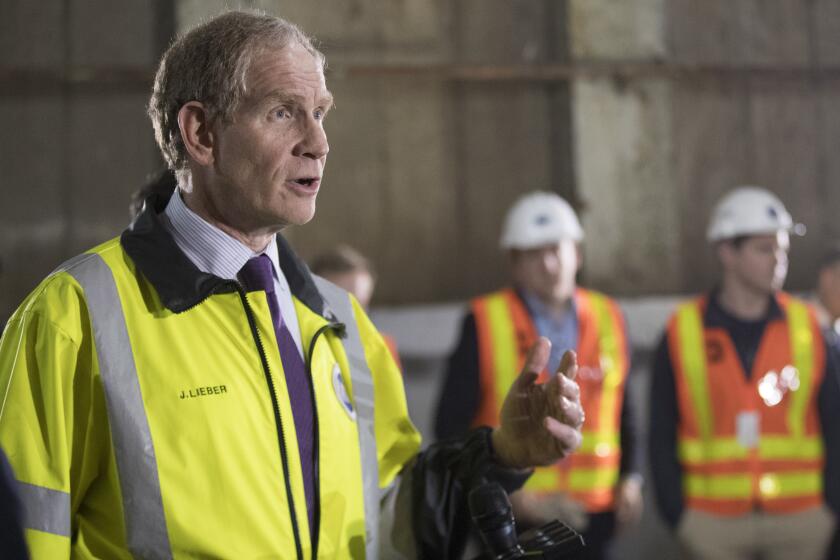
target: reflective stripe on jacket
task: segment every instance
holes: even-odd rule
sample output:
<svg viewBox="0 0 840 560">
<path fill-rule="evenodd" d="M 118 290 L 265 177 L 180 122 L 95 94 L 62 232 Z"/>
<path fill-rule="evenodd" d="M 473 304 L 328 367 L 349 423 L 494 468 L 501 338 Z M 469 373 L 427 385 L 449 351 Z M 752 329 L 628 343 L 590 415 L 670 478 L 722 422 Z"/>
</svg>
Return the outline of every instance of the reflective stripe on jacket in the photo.
<svg viewBox="0 0 840 560">
<path fill-rule="evenodd" d="M 132 558 L 216 557 L 221 558 L 311 558 L 315 542 L 318 558 L 375 558 L 379 489 L 387 487 L 419 447 L 419 436 L 408 418 L 402 380 L 387 347 L 357 302 L 327 283 L 301 277 L 290 278 L 306 362 L 313 380 L 317 441 L 318 534 L 310 536 L 293 418 L 265 292 L 243 293 L 236 283 L 193 271 L 183 255 L 166 254 L 155 267 L 139 269 L 135 255 L 154 260 L 156 241 L 127 232 L 121 241 L 112 240 L 75 259 L 44 280 L 11 318 L 0 344 L 0 441 L 10 458 L 26 509 L 27 540 L 34 558 L 89 557 Z M 175 280 L 186 275 L 196 281 L 185 288 Z"/>
<path fill-rule="evenodd" d="M 579 366 L 578 380 L 581 390 L 581 401 L 586 414 L 582 447 L 567 459 L 552 467 L 537 469 L 524 488 L 536 492 L 566 492 L 592 512 L 611 510 L 614 503 L 614 487 L 618 481 L 621 452 L 619 437 L 621 408 L 629 366 L 627 362 L 628 351 L 623 317 L 617 304 L 604 294 L 579 288 L 574 296 L 578 315 L 579 333 L 577 353 Z M 519 296 L 513 290 L 507 289 L 475 299 L 472 304 L 478 334 L 481 404 L 474 423 L 496 426 L 501 405 L 508 390 L 523 366 L 526 353 L 537 338 L 536 328 Z"/>
<path fill-rule="evenodd" d="M 768 511 L 782 513 L 795 512 L 822 504 L 823 447 L 816 400 L 825 365 L 824 347 L 816 319 L 805 303 L 786 294 L 777 297 L 785 318 L 767 323 L 749 378 L 745 374 L 733 342 L 724 329 L 704 327 L 703 321 L 706 299 L 702 298 L 681 305 L 668 326 L 669 349 L 674 367 L 679 411 L 678 452 L 683 471 L 683 489 L 687 507 L 718 515 L 739 515 L 760 507 Z"/>
</svg>

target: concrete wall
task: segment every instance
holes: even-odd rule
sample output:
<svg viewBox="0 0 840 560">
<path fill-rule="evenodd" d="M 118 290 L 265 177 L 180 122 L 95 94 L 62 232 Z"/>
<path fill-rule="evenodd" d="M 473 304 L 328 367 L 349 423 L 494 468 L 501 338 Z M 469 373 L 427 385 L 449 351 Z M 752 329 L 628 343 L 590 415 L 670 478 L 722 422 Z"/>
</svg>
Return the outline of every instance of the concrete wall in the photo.
<svg viewBox="0 0 840 560">
<path fill-rule="evenodd" d="M 795 217 L 810 228 L 807 238 L 794 240 L 789 287 L 806 290 L 814 280 L 814 266 L 825 240 L 838 234 L 836 214 L 840 208 L 840 196 L 835 186 L 840 179 L 832 152 L 838 130 L 838 105 L 827 101 L 838 96 L 836 36 L 840 28 L 840 10 L 835 2 L 723 1 L 706 2 L 647 0 L 633 4 L 583 0 L 570 2 L 570 32 L 573 57 L 582 64 L 609 63 L 612 69 L 573 79 L 577 188 L 584 203 L 584 224 L 588 232 L 586 281 L 617 293 L 634 294 L 704 290 L 716 280 L 715 258 L 703 239 L 710 208 L 723 193 L 739 184 L 761 184 L 780 194 Z"/>
<path fill-rule="evenodd" d="M 498 232 L 506 207 L 522 193 L 534 189 L 571 189 L 571 136 L 567 86 L 520 80 L 463 78 L 454 67 L 506 66 L 545 62 L 565 56 L 565 18 L 563 3 L 523 0 L 508 0 L 364 2 L 344 0 L 322 4 L 262 1 L 241 3 L 285 16 L 316 35 L 329 61 L 327 84 L 336 96 L 336 106 L 326 124 L 331 150 L 315 219 L 304 227 L 290 229 L 287 234 L 301 253 L 308 258 L 338 242 L 350 243 L 373 258 L 381 275 L 377 299 L 383 303 L 432 302 L 466 297 L 506 281 L 505 263 L 497 248 Z M 179 27 L 187 27 L 228 3 L 184 1 L 178 3 Z"/>
<path fill-rule="evenodd" d="M 39 280 L 66 259 L 119 233 L 129 223 L 128 197 L 160 163 L 145 113 L 151 69 L 162 48 L 161 31 L 168 21 L 159 2 L 135 0 L 117 3 L 100 0 L 81 2 L 6 0 L 0 3 L 0 203 L 0 317 L 2 322 Z"/>
<path fill-rule="evenodd" d="M 716 266 L 702 236 L 709 207 L 726 189 L 741 182 L 762 183 L 779 193 L 811 235 L 794 243 L 790 286 L 807 289 L 822 239 L 839 236 L 840 164 L 831 151 L 840 139 L 839 9 L 836 2 L 644 0 L 628 4 L 611 0 L 404 0 L 382 3 L 369 0 L 304 1 L 136 0 L 122 3 L 6 0 L 0 6 L 0 146 L 0 279 L 0 317 L 5 317 L 44 274 L 62 260 L 118 232 L 126 225 L 126 198 L 160 163 L 143 110 L 157 57 L 175 29 L 185 29 L 227 7 L 253 7 L 285 15 L 316 35 L 329 60 L 328 81 L 338 102 L 327 123 L 332 149 L 315 221 L 287 233 L 306 258 L 340 242 L 350 243 L 372 257 L 380 272 L 379 304 L 429 303 L 462 299 L 506 282 L 505 260 L 495 246 L 505 208 L 520 194 L 537 188 L 560 192 L 579 208 L 587 233 L 582 283 L 623 296 L 703 290 L 714 282 Z"/>
</svg>

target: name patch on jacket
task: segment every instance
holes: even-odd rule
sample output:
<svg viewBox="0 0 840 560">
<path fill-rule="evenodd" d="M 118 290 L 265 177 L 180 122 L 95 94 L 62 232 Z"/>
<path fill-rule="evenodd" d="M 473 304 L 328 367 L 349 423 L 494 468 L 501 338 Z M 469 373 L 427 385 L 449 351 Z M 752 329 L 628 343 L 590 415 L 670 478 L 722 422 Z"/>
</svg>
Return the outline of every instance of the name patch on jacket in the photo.
<svg viewBox="0 0 840 560">
<path fill-rule="evenodd" d="M 227 393 L 227 389 L 226 385 L 219 385 L 217 386 L 208 386 L 198 387 L 186 390 L 182 390 L 180 393 L 180 399 L 187 399 L 208 396 L 219 395 Z"/>
</svg>

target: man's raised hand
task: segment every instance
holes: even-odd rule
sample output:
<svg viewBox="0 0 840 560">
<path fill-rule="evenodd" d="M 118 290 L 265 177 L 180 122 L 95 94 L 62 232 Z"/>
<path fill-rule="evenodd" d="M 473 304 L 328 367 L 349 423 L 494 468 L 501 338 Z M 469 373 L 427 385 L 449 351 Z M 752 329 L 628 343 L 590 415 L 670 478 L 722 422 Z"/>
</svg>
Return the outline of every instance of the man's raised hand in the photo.
<svg viewBox="0 0 840 560">
<path fill-rule="evenodd" d="M 493 431 L 492 442 L 497 456 L 504 465 L 515 468 L 526 468 L 549 465 L 565 457 L 580 446 L 582 438 L 580 430 L 584 420 L 584 412 L 581 406 L 579 387 L 574 380 L 577 373 L 576 354 L 572 351 L 566 351 L 557 372 L 547 383 L 536 384 L 539 374 L 546 366 L 549 358 L 551 343 L 541 336 L 528 353 L 523 370 L 507 394 L 500 413 L 500 426 Z"/>
</svg>

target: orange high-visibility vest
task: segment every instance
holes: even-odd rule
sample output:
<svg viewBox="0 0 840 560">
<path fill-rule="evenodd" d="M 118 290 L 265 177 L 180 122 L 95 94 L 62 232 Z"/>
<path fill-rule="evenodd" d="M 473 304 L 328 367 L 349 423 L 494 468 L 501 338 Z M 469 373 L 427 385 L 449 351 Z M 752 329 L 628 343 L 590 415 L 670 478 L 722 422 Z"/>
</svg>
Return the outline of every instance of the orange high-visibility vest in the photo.
<svg viewBox="0 0 840 560">
<path fill-rule="evenodd" d="M 525 489 L 539 493 L 565 492 L 592 512 L 611 510 L 614 503 L 614 488 L 619 478 L 620 448 L 620 416 L 629 364 L 624 321 L 619 307 L 608 297 L 597 292 L 578 289 L 575 295 L 579 332 L 577 352 L 579 367 L 577 380 L 581 390 L 581 401 L 586 414 L 582 447 L 568 458 L 550 467 L 538 468 L 526 484 Z M 507 289 L 479 297 L 472 302 L 472 310 L 476 319 L 481 387 L 481 404 L 473 424 L 496 426 L 499 422 L 499 412 L 505 396 L 522 368 L 526 354 L 537 338 L 535 326 L 521 300 L 513 290 Z M 541 380 L 548 379 L 544 371 Z"/>
<path fill-rule="evenodd" d="M 678 453 L 683 472 L 683 490 L 687 507 L 718 515 L 740 515 L 759 507 L 769 512 L 792 513 L 822 504 L 823 446 L 816 400 L 824 372 L 825 355 L 818 323 L 805 303 L 786 294 L 780 294 L 777 299 L 785 315 L 784 319 L 770 321 L 766 327 L 748 381 L 732 340 L 723 328 L 705 328 L 702 320 L 707 301 L 704 297 L 681 305 L 668 324 L 669 349 L 674 371 L 679 409 Z M 750 431 L 755 438 L 739 436 L 739 415 L 757 416 L 758 424 Z M 778 383 L 783 377 L 792 383 Z"/>
</svg>

